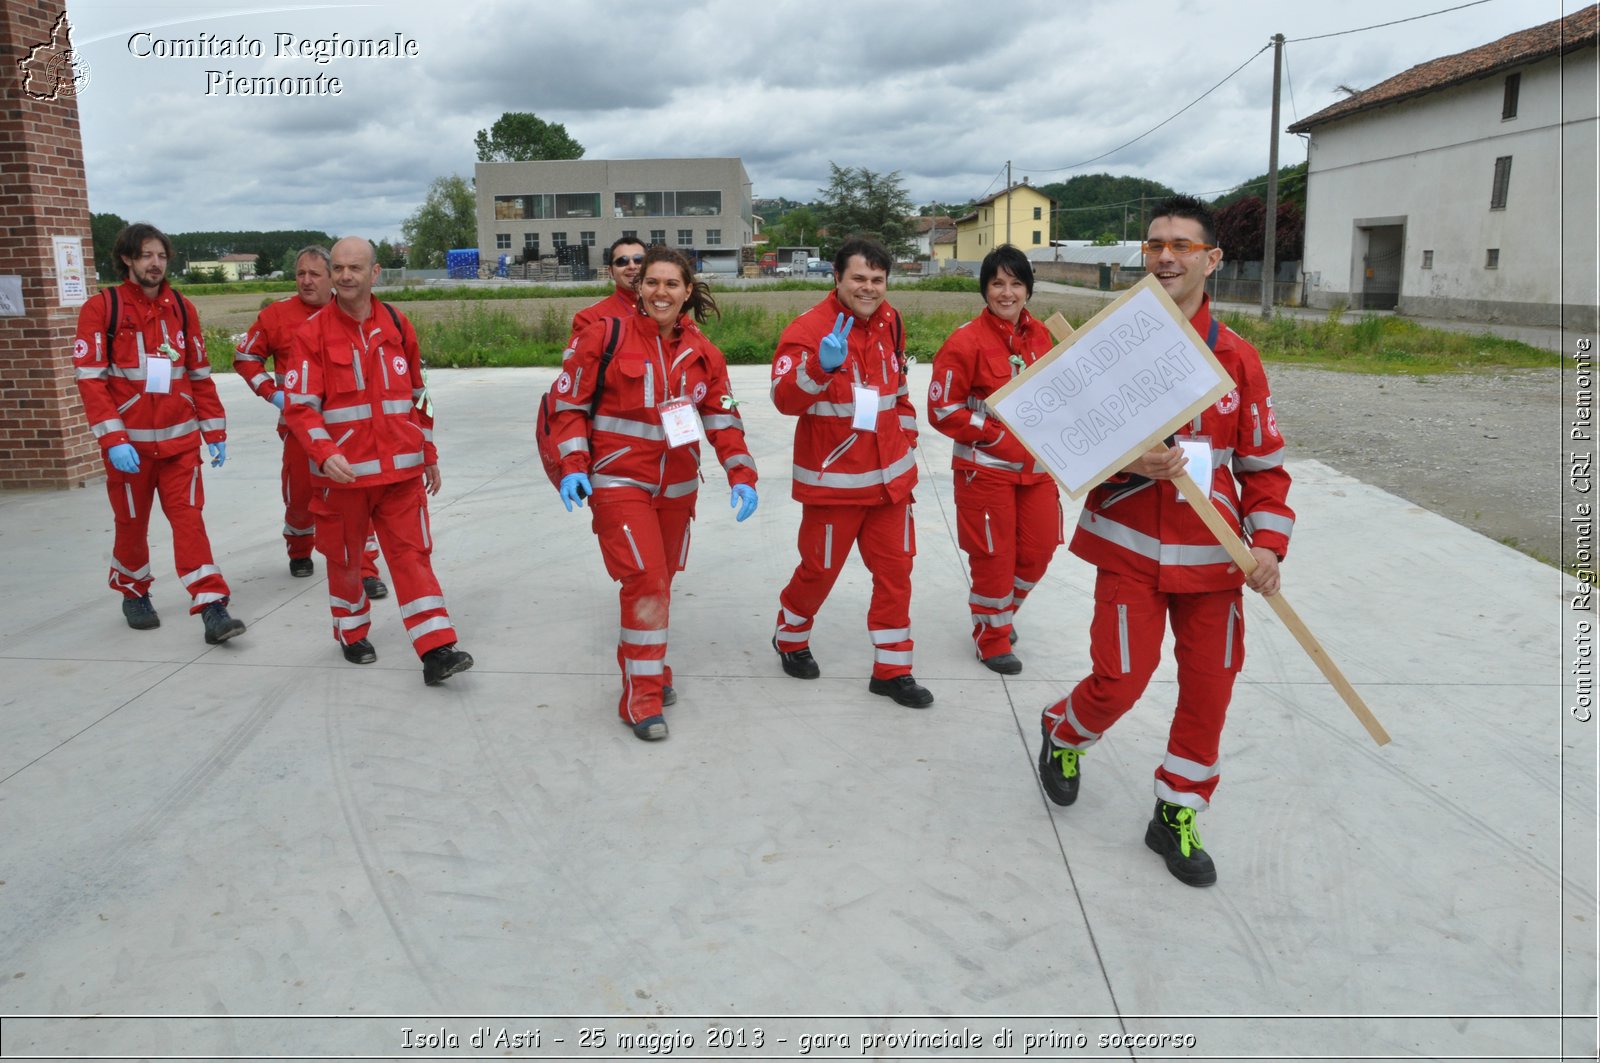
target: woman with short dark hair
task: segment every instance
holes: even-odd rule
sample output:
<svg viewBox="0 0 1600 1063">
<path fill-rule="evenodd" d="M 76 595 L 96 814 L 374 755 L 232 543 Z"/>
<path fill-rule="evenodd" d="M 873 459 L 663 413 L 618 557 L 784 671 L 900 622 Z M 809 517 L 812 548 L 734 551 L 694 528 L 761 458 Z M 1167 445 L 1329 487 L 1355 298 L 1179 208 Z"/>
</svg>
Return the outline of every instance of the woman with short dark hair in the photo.
<svg viewBox="0 0 1600 1063">
<path fill-rule="evenodd" d="M 1033 290 L 1033 273 L 1026 255 L 1011 245 L 1000 245 L 983 258 L 979 284 L 986 305 L 981 314 L 952 333 L 935 357 L 928 396 L 928 413 L 931 426 L 955 441 L 953 457 L 959 545 L 969 556 L 971 590 L 968 601 L 978 657 L 990 670 L 1008 675 L 1021 673 L 1021 663 L 1013 651 L 1015 612 L 1042 577 L 1063 535 L 1062 513 L 1054 479 L 987 409 L 984 400 L 1054 346 L 1048 330 L 1025 309 Z"/>
</svg>

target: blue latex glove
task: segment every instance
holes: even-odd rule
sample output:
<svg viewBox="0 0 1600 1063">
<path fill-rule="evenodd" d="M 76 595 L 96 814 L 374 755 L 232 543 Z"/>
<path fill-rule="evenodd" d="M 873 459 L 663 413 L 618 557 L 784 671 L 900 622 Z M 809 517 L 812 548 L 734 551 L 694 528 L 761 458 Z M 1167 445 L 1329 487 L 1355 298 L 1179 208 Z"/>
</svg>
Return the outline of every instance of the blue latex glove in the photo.
<svg viewBox="0 0 1600 1063">
<path fill-rule="evenodd" d="M 269 397 L 269 401 L 280 411 L 284 409 L 285 405 L 285 392 L 280 390 L 275 392 Z"/>
<path fill-rule="evenodd" d="M 730 507 L 739 506 L 735 522 L 743 522 L 756 511 L 758 503 L 757 492 L 751 485 L 739 484 L 732 488 Z"/>
<path fill-rule="evenodd" d="M 131 444 L 125 443 L 112 446 L 108 452 L 108 457 L 113 467 L 119 471 L 126 473 L 134 473 L 138 471 L 140 466 L 139 456 L 135 448 Z"/>
<path fill-rule="evenodd" d="M 837 317 L 833 331 L 820 341 L 818 352 L 819 362 L 824 371 L 831 372 L 839 368 L 843 362 L 848 349 L 848 338 L 854 322 L 854 317 L 841 312 Z"/>
<path fill-rule="evenodd" d="M 223 465 L 226 459 L 226 442 L 219 442 L 207 444 L 208 450 L 212 459 L 211 466 L 215 468 Z"/>
<path fill-rule="evenodd" d="M 579 472 L 565 475 L 560 482 L 559 493 L 567 511 L 572 511 L 574 504 L 583 507 L 585 498 L 592 494 L 592 486 L 586 473 Z"/>
</svg>

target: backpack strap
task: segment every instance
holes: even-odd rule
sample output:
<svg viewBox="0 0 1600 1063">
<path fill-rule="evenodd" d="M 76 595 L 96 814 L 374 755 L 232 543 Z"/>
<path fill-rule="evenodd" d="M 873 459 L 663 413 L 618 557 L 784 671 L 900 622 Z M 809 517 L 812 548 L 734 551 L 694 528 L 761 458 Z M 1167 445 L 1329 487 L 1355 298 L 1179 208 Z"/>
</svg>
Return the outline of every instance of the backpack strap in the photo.
<svg viewBox="0 0 1600 1063">
<path fill-rule="evenodd" d="M 589 410 L 591 417 L 598 402 L 604 383 L 606 371 L 620 342 L 622 326 L 621 318 L 610 317 L 605 319 L 608 324 L 607 341 L 597 369 L 596 382 Z"/>
<path fill-rule="evenodd" d="M 108 362 L 112 360 L 112 354 L 119 313 L 119 302 L 115 285 L 104 290 L 108 303 L 106 334 L 106 357 Z"/>
<path fill-rule="evenodd" d="M 1216 346 L 1219 336 L 1219 325 L 1216 319 L 1212 317 L 1208 330 L 1206 341 L 1208 348 L 1215 352 Z"/>
</svg>

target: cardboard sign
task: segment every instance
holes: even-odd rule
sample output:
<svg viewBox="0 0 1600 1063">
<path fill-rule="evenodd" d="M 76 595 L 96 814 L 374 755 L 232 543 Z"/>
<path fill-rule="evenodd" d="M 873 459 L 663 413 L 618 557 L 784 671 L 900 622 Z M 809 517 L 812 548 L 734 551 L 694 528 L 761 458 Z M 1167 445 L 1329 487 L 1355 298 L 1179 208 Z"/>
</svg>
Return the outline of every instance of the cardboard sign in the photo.
<svg viewBox="0 0 1600 1063">
<path fill-rule="evenodd" d="M 1079 498 L 1232 390 L 1236 385 L 1157 280 L 1149 275 L 986 400 L 989 407 L 1074 499 Z"/>
</svg>

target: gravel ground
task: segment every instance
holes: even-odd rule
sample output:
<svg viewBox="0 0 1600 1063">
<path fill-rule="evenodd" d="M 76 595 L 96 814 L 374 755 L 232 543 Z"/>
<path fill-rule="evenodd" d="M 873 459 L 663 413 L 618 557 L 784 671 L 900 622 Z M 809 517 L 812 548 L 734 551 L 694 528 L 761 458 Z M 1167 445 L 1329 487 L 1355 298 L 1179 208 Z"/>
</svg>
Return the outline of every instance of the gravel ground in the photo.
<svg viewBox="0 0 1600 1063">
<path fill-rule="evenodd" d="M 1510 370 L 1499 373 L 1421 377 L 1377 376 L 1268 364 L 1277 413 L 1293 458 L 1312 458 L 1550 563 L 1561 557 L 1563 529 L 1561 499 L 1567 471 L 1560 369 Z M 206 325 L 240 332 L 250 326 L 264 295 L 203 296 L 195 300 Z M 980 305 L 972 294 L 893 291 L 890 299 L 905 310 L 959 310 L 976 313 Z M 1090 315 L 1103 305 L 1103 297 L 1040 291 L 1029 308 L 1042 318 L 1059 309 L 1071 316 Z M 818 293 L 795 291 L 729 295 L 740 301 L 759 301 L 778 311 L 797 312 L 815 303 Z M 593 301 L 588 298 L 494 302 L 492 306 L 533 320 L 552 304 L 566 315 Z M 454 313 L 468 304 L 442 301 L 410 304 L 405 311 L 418 319 Z M 1571 556 L 1571 526 L 1566 528 Z"/>
</svg>

